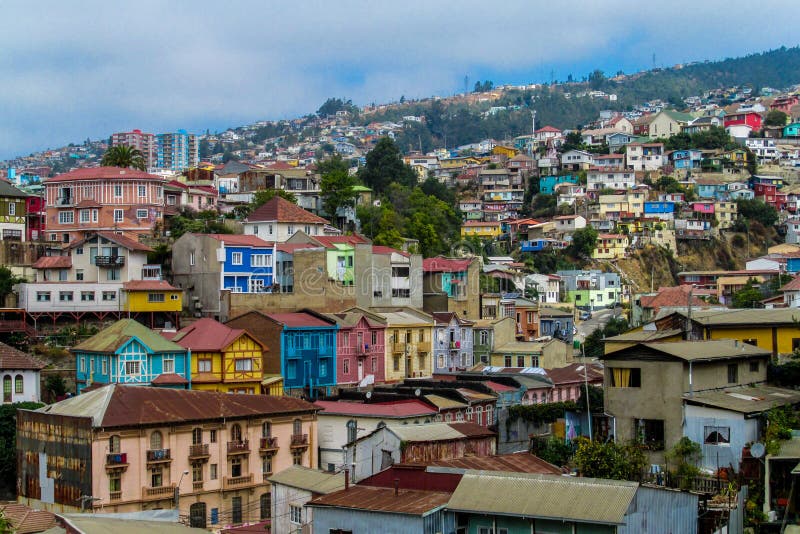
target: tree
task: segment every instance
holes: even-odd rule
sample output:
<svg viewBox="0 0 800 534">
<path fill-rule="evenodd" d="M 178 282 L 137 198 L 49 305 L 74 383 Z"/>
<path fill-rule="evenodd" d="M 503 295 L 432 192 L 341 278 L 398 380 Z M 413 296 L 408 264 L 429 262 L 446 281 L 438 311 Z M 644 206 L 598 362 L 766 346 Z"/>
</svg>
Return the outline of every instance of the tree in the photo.
<svg viewBox="0 0 800 534">
<path fill-rule="evenodd" d="M 785 112 L 778 110 L 770 110 L 766 115 L 764 121 L 764 125 L 767 126 L 782 127 L 786 125 L 788 116 Z"/>
<path fill-rule="evenodd" d="M 778 213 L 776 209 L 759 199 L 739 199 L 737 202 L 737 212 L 739 218 L 746 221 L 753 220 L 757 221 L 766 227 L 773 226 L 778 220 Z"/>
<path fill-rule="evenodd" d="M 323 209 L 332 221 L 336 223 L 338 211 L 343 208 L 353 207 L 358 194 L 354 188 L 358 183 L 355 177 L 348 172 L 348 164 L 337 154 L 331 158 L 320 162 L 318 166 L 321 173 L 320 190 Z"/>
<path fill-rule="evenodd" d="M 575 130 L 568 132 L 565 137 L 564 142 L 561 147 L 564 152 L 575 149 L 580 149 L 584 148 L 583 139 L 579 130 Z"/>
<path fill-rule="evenodd" d="M 278 196 L 295 204 L 297 204 L 297 197 L 291 192 L 280 189 L 266 189 L 268 190 L 255 191 L 251 204 L 253 210 L 264 204 L 276 196 Z"/>
<path fill-rule="evenodd" d="M 141 151 L 133 147 L 126 145 L 117 145 L 109 148 L 104 154 L 101 161 L 101 165 L 106 166 L 137 169 L 142 171 L 146 170 L 146 162 Z"/>
<path fill-rule="evenodd" d="M 585 338 L 583 349 L 585 356 L 589 358 L 598 358 L 603 356 L 604 350 L 605 338 L 612 337 L 621 334 L 627 331 L 629 326 L 627 320 L 621 317 L 619 318 L 612 318 L 604 327 L 596 329 Z"/>
<path fill-rule="evenodd" d="M 409 187 L 415 186 L 417 179 L 416 172 L 402 161 L 399 150 L 393 140 L 388 137 L 382 137 L 376 145 L 366 156 L 366 164 L 360 170 L 358 175 L 363 184 L 371 188 L 376 195 L 381 195 L 390 183 L 397 183 Z"/>
<path fill-rule="evenodd" d="M 592 89 L 596 90 L 601 89 L 606 82 L 606 78 L 604 72 L 598 69 L 590 73 L 588 77 L 588 81 Z"/>
<path fill-rule="evenodd" d="M 3 265 L 4 266 L 0 266 L 0 305 L 4 302 L 5 297 L 13 291 L 13 286 L 26 281 L 24 278 L 16 276 L 9 268 Z"/>
<path fill-rule="evenodd" d="M 346 100 L 338 98 L 328 98 L 320 107 L 317 111 L 317 116 L 324 117 L 331 115 L 335 115 L 337 111 L 346 111 L 352 114 L 357 114 L 358 108 L 348 99 Z"/>
<path fill-rule="evenodd" d="M 572 241 L 568 250 L 573 257 L 577 258 L 582 256 L 591 257 L 597 245 L 598 231 L 590 226 L 586 226 L 586 227 L 573 232 Z"/>
<path fill-rule="evenodd" d="M 16 467 L 17 463 L 16 458 L 17 454 L 16 445 L 16 409 L 34 410 L 44 406 L 40 403 L 26 402 L 20 403 L 0 405 L 0 493 L 8 493 L 10 494 L 16 490 L 15 484 L 17 479 Z"/>
<path fill-rule="evenodd" d="M 762 308 L 761 300 L 763 300 L 764 296 L 759 288 L 755 287 L 755 280 L 751 277 L 742 289 L 734 293 L 732 301 L 732 308 Z"/>
<path fill-rule="evenodd" d="M 583 438 L 577 438 L 578 445 L 573 460 L 581 475 L 587 477 L 621 480 L 639 481 L 647 462 L 647 458 L 641 445 L 633 442 L 623 444 L 610 441 L 604 443 Z"/>
<path fill-rule="evenodd" d="M 45 390 L 50 394 L 52 399 L 56 399 L 66 394 L 67 390 L 66 382 L 60 374 L 49 374 L 45 381 Z"/>
</svg>

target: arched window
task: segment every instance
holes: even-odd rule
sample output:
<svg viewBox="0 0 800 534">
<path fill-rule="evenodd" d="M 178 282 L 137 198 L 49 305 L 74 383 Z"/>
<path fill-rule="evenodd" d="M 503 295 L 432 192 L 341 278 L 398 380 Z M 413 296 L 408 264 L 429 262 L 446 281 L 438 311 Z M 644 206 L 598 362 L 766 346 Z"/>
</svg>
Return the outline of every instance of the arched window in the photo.
<svg viewBox="0 0 800 534">
<path fill-rule="evenodd" d="M 203 443 L 202 436 L 202 428 L 198 427 L 192 430 L 192 444 L 194 445 L 198 445 Z"/>
<path fill-rule="evenodd" d="M 242 435 L 241 428 L 239 424 L 233 424 L 230 431 L 231 441 L 236 442 L 241 442 L 242 440 Z"/>
<path fill-rule="evenodd" d="M 15 393 L 18 394 L 23 394 L 24 390 L 23 375 L 19 374 L 15 376 Z"/>
<path fill-rule="evenodd" d="M 302 423 L 300 419 L 295 419 L 293 422 L 293 433 L 294 435 L 298 435 L 302 434 Z"/>
<path fill-rule="evenodd" d="M 265 422 L 263 423 L 262 424 L 262 437 L 267 438 L 273 437 L 271 435 L 271 423 L 269 422 Z"/>
<path fill-rule="evenodd" d="M 120 435 L 112 435 L 109 439 L 109 453 L 120 453 Z"/>
<path fill-rule="evenodd" d="M 472 422 L 473 420 L 473 409 L 471 406 L 466 409 L 466 415 L 467 421 Z"/>
<path fill-rule="evenodd" d="M 3 379 L 3 402 L 7 403 L 12 401 L 12 377 L 9 375 L 5 375 Z"/>
<path fill-rule="evenodd" d="M 162 449 L 163 439 L 162 433 L 159 431 L 155 431 L 151 433 L 150 440 L 150 449 L 155 450 Z"/>
<path fill-rule="evenodd" d="M 492 425 L 493 421 L 492 417 L 493 415 L 492 406 L 487 406 L 485 410 L 486 414 L 486 416 L 487 426 Z"/>
<path fill-rule="evenodd" d="M 464 416 L 463 412 L 459 411 L 456 415 L 456 421 L 459 422 L 463 422 L 464 418 Z"/>
</svg>

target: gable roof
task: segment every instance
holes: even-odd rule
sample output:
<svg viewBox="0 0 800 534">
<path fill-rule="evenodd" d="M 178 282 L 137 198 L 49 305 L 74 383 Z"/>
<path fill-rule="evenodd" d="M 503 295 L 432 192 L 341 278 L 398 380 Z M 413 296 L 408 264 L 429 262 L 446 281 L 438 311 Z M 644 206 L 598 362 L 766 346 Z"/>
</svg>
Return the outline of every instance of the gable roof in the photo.
<svg viewBox="0 0 800 534">
<path fill-rule="evenodd" d="M 289 327 L 329 327 L 333 326 L 337 323 L 331 319 L 304 311 L 299 312 L 269 313 L 263 314 L 274 321 Z"/>
<path fill-rule="evenodd" d="M 706 302 L 693 295 L 690 297 L 692 291 L 692 287 L 688 285 L 681 285 L 672 287 L 661 287 L 656 295 L 639 297 L 642 308 L 652 308 L 656 313 L 663 307 L 688 307 L 689 305 L 700 308 L 708 306 Z"/>
<path fill-rule="evenodd" d="M 182 290 L 173 286 L 164 280 L 133 280 L 123 283 L 123 289 L 127 291 L 182 291 Z"/>
<path fill-rule="evenodd" d="M 437 411 L 418 399 L 402 399 L 397 401 L 370 403 L 366 403 L 342 401 L 316 401 L 314 405 L 323 410 L 323 414 L 340 415 L 346 415 L 381 418 L 400 418 L 435 415 Z"/>
<path fill-rule="evenodd" d="M 753 386 L 744 386 L 728 388 L 721 390 L 712 390 L 695 393 L 690 397 L 684 399 L 687 403 L 713 407 L 746 414 L 756 414 L 765 412 L 776 406 L 800 404 L 800 392 L 796 390 L 776 387 L 761 384 Z"/>
<path fill-rule="evenodd" d="M 189 390 L 115 384 L 109 384 L 94 390 L 39 409 L 40 412 L 77 417 L 92 417 L 93 426 L 111 428 L 120 427 L 156 425 L 237 418 L 255 417 L 267 415 L 286 415 L 313 412 L 317 410 L 312 404 L 300 399 L 288 396 L 250 395 L 235 395 L 214 391 Z"/>
<path fill-rule="evenodd" d="M 112 242 L 129 250 L 133 250 L 145 252 L 152 252 L 153 250 L 149 247 L 135 240 L 122 235 L 107 231 L 98 231 L 85 237 L 85 238 L 70 244 L 67 248 L 72 249 L 80 246 L 92 240 L 97 236 Z"/>
<path fill-rule="evenodd" d="M 639 486 L 634 482 L 538 474 L 493 472 L 489 471 L 467 471 L 449 500 L 448 509 L 452 511 L 472 512 L 591 523 L 622 524 Z M 598 506 L 597 496 L 602 494 L 602 506 Z"/>
<path fill-rule="evenodd" d="M 423 272 L 462 272 L 468 269 L 473 260 L 470 258 L 464 259 L 448 258 L 440 256 L 423 259 Z"/>
<path fill-rule="evenodd" d="M 7 344 L 0 342 L 0 370 L 38 370 L 44 368 L 46 365 L 29 355 Z"/>
<path fill-rule="evenodd" d="M 28 194 L 24 192 L 17 188 L 9 182 L 4 180 L 0 180 L 0 197 L 10 197 L 23 198 L 29 196 Z"/>
<path fill-rule="evenodd" d="M 692 311 L 691 320 L 705 326 L 729 326 L 752 325 L 756 326 L 777 325 L 793 325 L 800 321 L 800 309 L 794 308 L 776 308 L 772 309 L 741 309 L 721 311 L 705 310 Z M 685 317 L 689 314 L 679 310 L 678 314 Z M 758 271 L 745 271 L 745 273 L 751 274 Z M 772 274 L 773 271 L 766 271 Z"/>
<path fill-rule="evenodd" d="M 446 505 L 448 501 L 450 494 L 446 492 L 400 489 L 395 492 L 394 488 L 389 488 L 355 485 L 346 490 L 323 496 L 309 502 L 306 506 L 323 506 L 367 510 L 386 513 L 424 516 Z"/>
<path fill-rule="evenodd" d="M 370 311 L 355 307 L 344 312 L 332 313 L 323 313 L 324 316 L 334 321 L 339 325 L 340 329 L 343 328 L 347 329 L 356 327 L 363 318 L 371 328 L 386 328 L 386 319 Z"/>
<path fill-rule="evenodd" d="M 222 351 L 243 335 L 250 335 L 243 329 L 233 328 L 219 322 L 211 318 L 203 318 L 188 326 L 184 327 L 172 336 L 172 341 L 185 348 L 195 351 Z M 261 342 L 250 336 L 257 343 L 261 346 Z M 262 349 L 266 348 L 262 344 Z"/>
<path fill-rule="evenodd" d="M 238 234 L 193 234 L 199 236 L 207 236 L 218 241 L 223 242 L 227 245 L 232 246 L 244 246 L 266 248 L 272 248 L 273 243 L 264 240 L 254 235 Z"/>
<path fill-rule="evenodd" d="M 478 470 L 548 474 L 562 475 L 562 469 L 526 451 L 500 455 L 486 456 L 467 456 L 460 458 L 440 460 L 436 460 L 429 463 L 428 472 L 440 472 L 444 470 Z"/>
<path fill-rule="evenodd" d="M 69 256 L 42 256 L 35 261 L 32 265 L 32 268 L 41 270 L 46 269 L 68 269 L 72 267 L 72 258 Z"/>
<path fill-rule="evenodd" d="M 253 222 L 272 221 L 294 223 L 328 224 L 330 222 L 277 195 L 254 210 L 245 220 L 245 222 Z"/>
<path fill-rule="evenodd" d="M 172 342 L 133 319 L 122 319 L 70 349 L 71 352 L 92 352 L 107 353 L 114 352 L 127 343 L 134 337 L 140 341 L 154 352 L 185 352 L 184 348 Z"/>
</svg>

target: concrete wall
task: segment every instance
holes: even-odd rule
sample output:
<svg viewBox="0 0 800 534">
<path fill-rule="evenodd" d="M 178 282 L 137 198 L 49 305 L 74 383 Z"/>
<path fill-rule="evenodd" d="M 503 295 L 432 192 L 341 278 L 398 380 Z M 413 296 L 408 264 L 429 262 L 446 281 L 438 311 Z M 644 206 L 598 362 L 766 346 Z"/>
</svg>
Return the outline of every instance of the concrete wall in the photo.
<svg viewBox="0 0 800 534">
<path fill-rule="evenodd" d="M 228 311 L 223 308 L 220 296 L 221 282 L 220 278 L 221 264 L 217 260 L 216 251 L 220 244 L 217 240 L 208 237 L 190 234 L 184 234 L 172 246 L 172 268 L 174 285 L 185 290 L 184 306 L 189 313 L 193 315 L 197 313 L 223 321 L 228 318 Z M 191 264 L 192 253 L 194 258 L 194 265 Z"/>
<path fill-rule="evenodd" d="M 387 533 L 425 533 L 422 516 L 416 516 L 365 511 L 361 510 L 356 511 L 344 508 L 322 507 L 315 507 L 314 516 L 314 532 L 328 533 L 341 529 L 358 534 L 362 534 L 382 532 Z M 289 532 L 276 530 L 275 532 Z"/>
</svg>

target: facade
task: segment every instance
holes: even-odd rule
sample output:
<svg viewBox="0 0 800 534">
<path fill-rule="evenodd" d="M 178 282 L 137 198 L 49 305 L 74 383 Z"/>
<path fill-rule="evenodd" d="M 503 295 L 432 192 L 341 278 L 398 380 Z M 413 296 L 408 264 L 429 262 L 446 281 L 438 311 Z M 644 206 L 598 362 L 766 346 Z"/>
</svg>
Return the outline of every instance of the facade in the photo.
<svg viewBox="0 0 800 534">
<path fill-rule="evenodd" d="M 625 258 L 629 244 L 628 236 L 624 234 L 599 234 L 597 240 L 597 244 L 592 256 L 595 259 L 616 259 Z"/>
<path fill-rule="evenodd" d="M 310 236 L 320 236 L 327 235 L 328 221 L 277 195 L 270 200 L 253 211 L 244 221 L 244 234 L 252 235 L 271 242 L 284 243 L 297 232 L 301 231 Z"/>
<path fill-rule="evenodd" d="M 555 308 L 540 307 L 538 311 L 539 326 L 538 331 L 540 336 L 548 336 L 562 341 L 570 345 L 572 345 L 575 326 L 574 323 L 574 314 L 570 311 L 566 311 Z"/>
<path fill-rule="evenodd" d="M 574 270 L 572 271 L 558 271 L 557 275 L 561 277 L 568 301 L 573 302 L 576 307 L 592 310 L 609 306 L 621 300 L 621 281 L 618 273 L 606 273 L 596 270 Z"/>
<path fill-rule="evenodd" d="M 28 195 L 3 179 L 0 179 L 0 240 L 7 241 L 25 241 L 30 239 L 26 231 L 26 213 Z"/>
<path fill-rule="evenodd" d="M 156 226 L 163 222 L 163 187 L 164 181 L 161 177 L 136 170 L 113 167 L 97 167 L 80 169 L 45 180 L 47 227 L 48 240 L 69 243 L 80 239 L 93 232 L 106 231 L 121 233 L 127 237 L 137 239 L 139 235 L 150 235 Z"/>
<path fill-rule="evenodd" d="M 433 374 L 432 347 L 434 320 L 432 316 L 419 310 L 411 308 L 401 308 L 388 311 L 376 310 L 376 313 L 384 319 L 386 323 L 385 366 L 386 382 L 393 382 L 412 377 L 429 377 Z"/>
<path fill-rule="evenodd" d="M 591 168 L 587 173 L 587 192 L 590 196 L 597 197 L 602 189 L 610 189 L 616 191 L 624 191 L 632 189 L 636 184 L 634 171 L 626 169 L 609 169 Z"/>
<path fill-rule="evenodd" d="M 152 133 L 145 133 L 137 129 L 127 132 L 119 132 L 111 135 L 111 146 L 128 146 L 140 151 L 144 157 L 146 168 L 149 169 L 156 167 L 157 158 L 156 139 Z"/>
<path fill-rule="evenodd" d="M 632 143 L 627 146 L 626 157 L 626 161 L 627 167 L 636 171 L 640 171 L 659 170 L 664 164 L 664 145 L 661 143 Z"/>
<path fill-rule="evenodd" d="M 423 262 L 421 254 L 414 254 L 384 246 L 377 246 L 369 244 L 356 244 L 355 249 L 355 276 L 358 281 L 354 286 L 357 306 L 364 308 L 406 307 L 423 308 Z"/>
<path fill-rule="evenodd" d="M 434 320 L 433 356 L 433 374 L 437 373 L 462 371 L 473 366 L 473 322 L 462 318 L 457 313 L 445 312 L 436 312 L 432 313 Z"/>
<path fill-rule="evenodd" d="M 496 344 L 490 356 L 490 363 L 493 367 L 506 368 L 531 368 L 540 367 L 545 369 L 562 367 L 567 365 L 571 359 L 572 345 L 568 346 L 562 341 L 554 339 L 545 342 L 523 341 L 514 341 L 502 344 Z"/>
<path fill-rule="evenodd" d="M 191 383 L 190 352 L 132 319 L 122 319 L 93 336 L 70 349 L 76 360 L 76 381 L 78 392 L 94 384 L 109 384 L 114 383 L 147 386 L 151 385 L 187 389 Z"/>
<path fill-rule="evenodd" d="M 483 319 L 477 320 L 473 326 L 473 360 L 475 364 L 481 363 L 488 364 L 491 359 L 491 354 L 496 346 L 511 342 L 515 340 L 516 323 L 512 317 L 504 317 L 497 319 Z"/>
<path fill-rule="evenodd" d="M 560 302 L 561 286 L 561 279 L 556 275 L 540 274 L 536 273 L 525 276 L 525 281 L 526 289 L 532 287 L 536 293 L 536 300 L 541 304 L 555 304 Z"/>
<path fill-rule="evenodd" d="M 338 325 L 336 350 L 337 354 L 336 381 L 339 386 L 355 386 L 378 382 L 385 382 L 385 337 L 386 325 L 384 319 L 378 315 L 363 309 L 353 308 L 346 312 L 324 314 Z"/>
<path fill-rule="evenodd" d="M 196 134 L 190 134 L 183 130 L 178 130 L 177 132 L 160 134 L 156 135 L 156 165 L 159 170 L 167 170 L 180 172 L 192 168 L 197 167 L 199 163 L 199 146 Z"/>
<path fill-rule="evenodd" d="M 502 232 L 500 222 L 496 221 L 467 221 L 462 224 L 461 231 L 462 238 L 470 237 L 474 236 L 485 239 L 492 239 L 500 236 Z"/>
<path fill-rule="evenodd" d="M 543 176 L 539 178 L 539 192 L 542 194 L 554 194 L 556 190 L 556 186 L 560 184 L 565 183 L 576 185 L 579 183 L 579 178 L 577 174 L 568 174 L 564 175 Z"/>
<path fill-rule="evenodd" d="M 269 349 L 243 329 L 233 328 L 210 318 L 203 318 L 167 337 L 191 353 L 191 367 L 192 389 L 218 391 L 228 393 L 239 393 L 254 394 L 267 393 L 261 385 L 265 377 L 263 371 L 264 352 Z"/>
<path fill-rule="evenodd" d="M 293 465 L 310 467 L 316 463 L 316 451 L 309 445 L 316 442 L 316 407 L 300 399 L 252 395 L 232 395 L 216 392 L 110 385 L 35 411 L 19 411 L 17 422 L 18 473 L 20 478 L 19 501 L 36 508 L 60 512 L 76 512 L 88 509 L 107 512 L 134 512 L 159 508 L 177 508 L 180 516 L 188 517 L 191 527 L 216 528 L 269 519 L 271 506 L 269 476 Z M 82 462 L 86 469 L 66 469 L 72 462 Z M 94 497 L 89 502 L 81 498 L 88 495 Z"/>
<path fill-rule="evenodd" d="M 344 489 L 345 485 L 345 473 L 329 473 L 294 465 L 268 478 L 272 489 L 271 493 L 272 503 L 270 532 L 284 532 L 288 533 L 305 528 L 314 524 L 313 508 L 305 506 L 310 500 Z"/>
<path fill-rule="evenodd" d="M 0 342 L 0 377 L 2 377 L 3 395 L 2 404 L 25 402 L 40 402 L 40 370 L 44 368 L 45 364 L 19 350 L 4 343 Z"/>
<path fill-rule="evenodd" d="M 37 194 L 29 194 L 26 199 L 25 205 L 26 217 L 26 239 L 29 241 L 36 241 L 43 240 L 46 236 L 45 232 L 46 226 L 46 215 L 45 200 L 38 192 Z"/>
<path fill-rule="evenodd" d="M 480 281 L 480 262 L 477 257 L 469 258 L 448 258 L 439 256 L 434 258 L 427 258 L 423 260 L 423 308 L 429 312 L 447 312 L 458 313 L 463 319 L 476 319 L 480 317 L 479 303 Z"/>
</svg>

